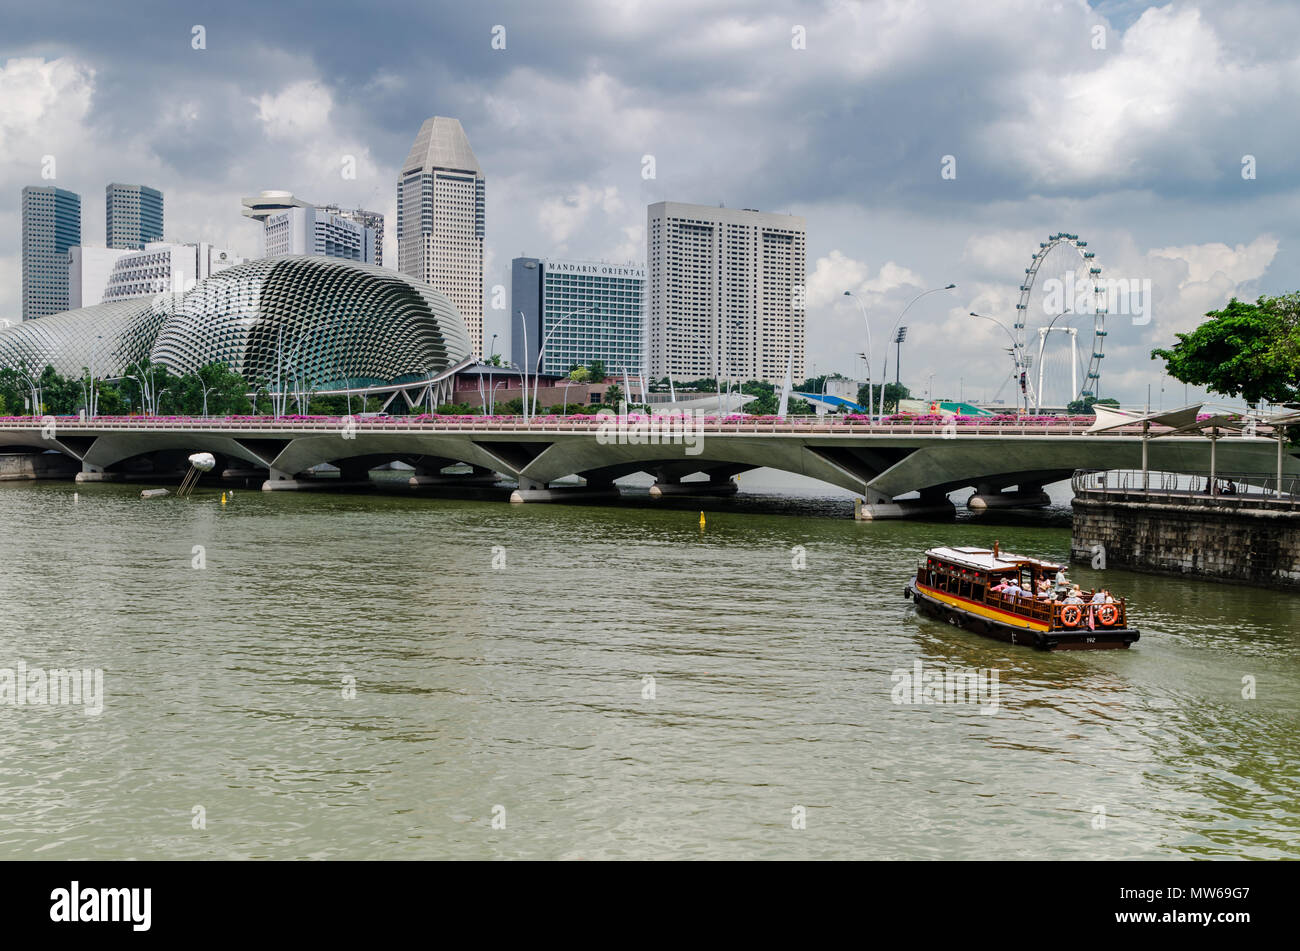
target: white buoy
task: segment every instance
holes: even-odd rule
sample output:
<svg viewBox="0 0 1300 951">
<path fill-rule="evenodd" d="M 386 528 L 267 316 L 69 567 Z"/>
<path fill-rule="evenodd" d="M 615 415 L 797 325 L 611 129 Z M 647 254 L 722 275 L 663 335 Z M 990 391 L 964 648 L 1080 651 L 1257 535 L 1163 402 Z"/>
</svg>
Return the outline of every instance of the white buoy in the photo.
<svg viewBox="0 0 1300 951">
<path fill-rule="evenodd" d="M 211 453 L 205 452 L 199 452 L 189 455 L 188 460 L 193 467 L 202 472 L 207 472 L 212 470 L 215 466 L 216 462 L 215 458 Z"/>
<path fill-rule="evenodd" d="M 146 499 L 166 496 L 171 493 L 165 488 L 158 488 L 156 489 L 146 489 L 141 491 L 141 498 Z"/>
</svg>

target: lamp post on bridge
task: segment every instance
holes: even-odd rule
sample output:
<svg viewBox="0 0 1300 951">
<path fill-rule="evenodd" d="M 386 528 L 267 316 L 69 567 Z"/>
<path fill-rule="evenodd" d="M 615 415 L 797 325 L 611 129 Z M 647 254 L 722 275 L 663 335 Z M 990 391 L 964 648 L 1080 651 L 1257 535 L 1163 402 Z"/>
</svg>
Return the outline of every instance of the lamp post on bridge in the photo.
<svg viewBox="0 0 1300 951">
<path fill-rule="evenodd" d="M 955 289 L 957 285 L 950 283 L 944 286 L 933 288 L 920 293 L 910 301 L 899 314 L 891 331 L 891 336 L 896 344 L 901 344 L 902 340 L 898 333 L 902 319 L 910 308 L 921 299 L 927 295 L 941 291 Z M 887 366 L 888 352 L 886 347 L 881 377 L 882 381 L 880 400 L 880 414 L 883 418 L 884 394 L 884 387 L 883 382 L 887 375 Z M 898 369 L 896 365 L 896 376 Z"/>
<path fill-rule="evenodd" d="M 582 313 L 599 313 L 599 304 L 592 304 L 561 316 L 543 338 L 535 365 L 532 398 L 532 412 L 536 413 L 536 402 L 540 371 L 546 348 L 552 336 L 567 319 Z"/>
<path fill-rule="evenodd" d="M 1010 351 L 1013 359 L 1014 368 L 1013 375 L 1022 377 L 1026 371 L 1020 353 L 1021 347 L 1015 336 L 1003 322 L 990 316 L 979 314 L 975 312 L 970 312 L 970 316 L 989 320 L 1004 330 L 1012 341 L 1012 347 Z M 1027 395 L 1022 382 L 1021 387 L 1024 400 L 1024 408 L 1027 413 Z"/>
<path fill-rule="evenodd" d="M 870 417 L 872 413 L 871 364 L 871 355 L 873 350 L 870 327 L 866 306 L 859 297 L 853 295 L 851 291 L 847 290 L 842 293 L 851 298 L 858 306 L 863 318 L 866 331 L 867 345 L 867 353 L 863 354 L 866 365 L 866 379 L 868 399 L 868 416 Z M 882 397 L 883 395 L 883 380 L 882 382 Z"/>
</svg>

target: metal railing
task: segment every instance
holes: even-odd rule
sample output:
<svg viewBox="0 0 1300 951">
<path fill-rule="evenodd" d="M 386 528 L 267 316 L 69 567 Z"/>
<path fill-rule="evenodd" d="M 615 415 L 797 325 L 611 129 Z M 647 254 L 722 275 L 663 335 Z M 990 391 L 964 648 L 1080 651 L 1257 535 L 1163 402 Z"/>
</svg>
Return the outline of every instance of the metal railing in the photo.
<svg viewBox="0 0 1300 951">
<path fill-rule="evenodd" d="M 921 436 L 948 439 L 988 436 L 1057 437 L 1085 435 L 1092 424 L 1092 418 L 1044 418 L 986 421 L 976 418 L 954 420 L 878 420 L 807 417 L 770 418 L 755 417 L 628 414 L 622 417 L 548 417 L 464 416 L 322 417 L 193 417 L 171 416 L 82 418 L 77 416 L 0 418 L 0 431 L 40 430 L 52 422 L 58 431 L 77 433 L 124 432 L 143 430 L 245 432 L 250 431 L 311 432 L 348 430 L 359 432 L 556 432 L 591 433 L 611 425 L 658 427 L 665 430 L 686 425 L 691 432 L 751 434 L 794 434 Z M 1126 426 L 1109 430 L 1095 438 L 1142 438 L 1142 426 Z M 1260 426 L 1260 432 L 1226 431 L 1219 438 L 1272 439 L 1269 428 Z M 1165 427 L 1151 427 L 1152 436 L 1165 432 Z"/>
<path fill-rule="evenodd" d="M 1292 510 L 1300 508 L 1300 476 L 1283 474 L 1280 484 L 1277 472 L 1221 472 L 1211 481 L 1207 472 L 1195 473 L 1131 470 L 1079 470 L 1071 477 L 1075 496 L 1122 501 L 1155 501 L 1176 504 L 1241 508 L 1262 508 Z"/>
</svg>

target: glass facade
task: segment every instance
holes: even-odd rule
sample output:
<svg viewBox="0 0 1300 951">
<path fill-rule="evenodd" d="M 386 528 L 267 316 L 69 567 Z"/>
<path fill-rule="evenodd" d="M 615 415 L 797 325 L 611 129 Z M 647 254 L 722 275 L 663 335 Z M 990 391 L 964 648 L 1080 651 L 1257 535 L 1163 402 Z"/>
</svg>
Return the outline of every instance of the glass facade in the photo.
<svg viewBox="0 0 1300 951">
<path fill-rule="evenodd" d="M 161 191 L 147 186 L 112 183 L 106 187 L 106 245 L 110 248 L 134 250 L 142 250 L 146 243 L 162 241 L 164 226 L 164 200 Z"/>
<path fill-rule="evenodd" d="M 26 320 L 66 311 L 69 306 L 69 248 L 81 245 L 81 198 L 75 193 L 54 187 L 28 186 L 22 191 L 22 318 Z"/>
<path fill-rule="evenodd" d="M 513 275 L 515 337 L 512 342 L 518 365 L 523 342 L 518 335 L 521 309 L 528 324 L 528 368 L 534 367 L 543 341 L 546 349 L 541 355 L 541 372 L 562 375 L 567 374 L 573 365 L 586 366 L 599 359 L 611 376 L 638 376 L 645 367 L 645 268 L 636 264 L 620 265 L 601 262 L 536 259 L 516 259 Z"/>
</svg>

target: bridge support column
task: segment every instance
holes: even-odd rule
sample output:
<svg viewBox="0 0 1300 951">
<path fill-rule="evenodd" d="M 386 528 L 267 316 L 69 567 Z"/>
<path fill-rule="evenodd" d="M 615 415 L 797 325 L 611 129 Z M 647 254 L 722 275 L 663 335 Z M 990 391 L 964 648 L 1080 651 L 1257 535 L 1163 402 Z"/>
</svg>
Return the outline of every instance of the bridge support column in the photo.
<svg viewBox="0 0 1300 951">
<path fill-rule="evenodd" d="M 471 466 L 471 473 L 443 473 L 440 467 L 417 465 L 415 473 L 407 482 L 411 487 L 432 486 L 494 486 L 499 478 L 494 470 L 479 466 Z"/>
<path fill-rule="evenodd" d="M 538 502 L 575 501 L 589 499 L 617 499 L 621 494 L 618 488 L 612 481 L 590 482 L 584 485 L 550 487 L 543 483 L 520 476 L 518 488 L 512 492 L 509 501 L 513 503 Z"/>
<path fill-rule="evenodd" d="M 967 501 L 968 509 L 978 512 L 995 509 L 1040 508 L 1050 505 L 1050 499 L 1040 485 L 1021 485 L 1014 491 L 1003 490 L 999 491 L 987 485 L 980 485 Z"/>
<path fill-rule="evenodd" d="M 872 501 L 862 498 L 855 498 L 854 515 L 856 520 L 871 521 L 883 519 L 935 519 L 955 517 L 956 511 L 954 504 L 947 498 L 946 494 L 922 494 L 921 498 L 899 500 L 887 499 Z"/>
<path fill-rule="evenodd" d="M 711 478 L 707 481 L 694 481 L 684 482 L 679 479 L 668 481 L 658 480 L 650 487 L 649 494 L 653 499 L 665 496 L 692 496 L 725 497 L 735 495 L 738 491 L 738 484 L 733 476 L 722 478 Z"/>
<path fill-rule="evenodd" d="M 74 479 L 75 483 L 108 482 L 116 482 L 121 481 L 123 477 L 121 473 L 107 472 L 100 467 L 93 466 L 83 463 L 81 471 L 77 473 Z"/>
</svg>

